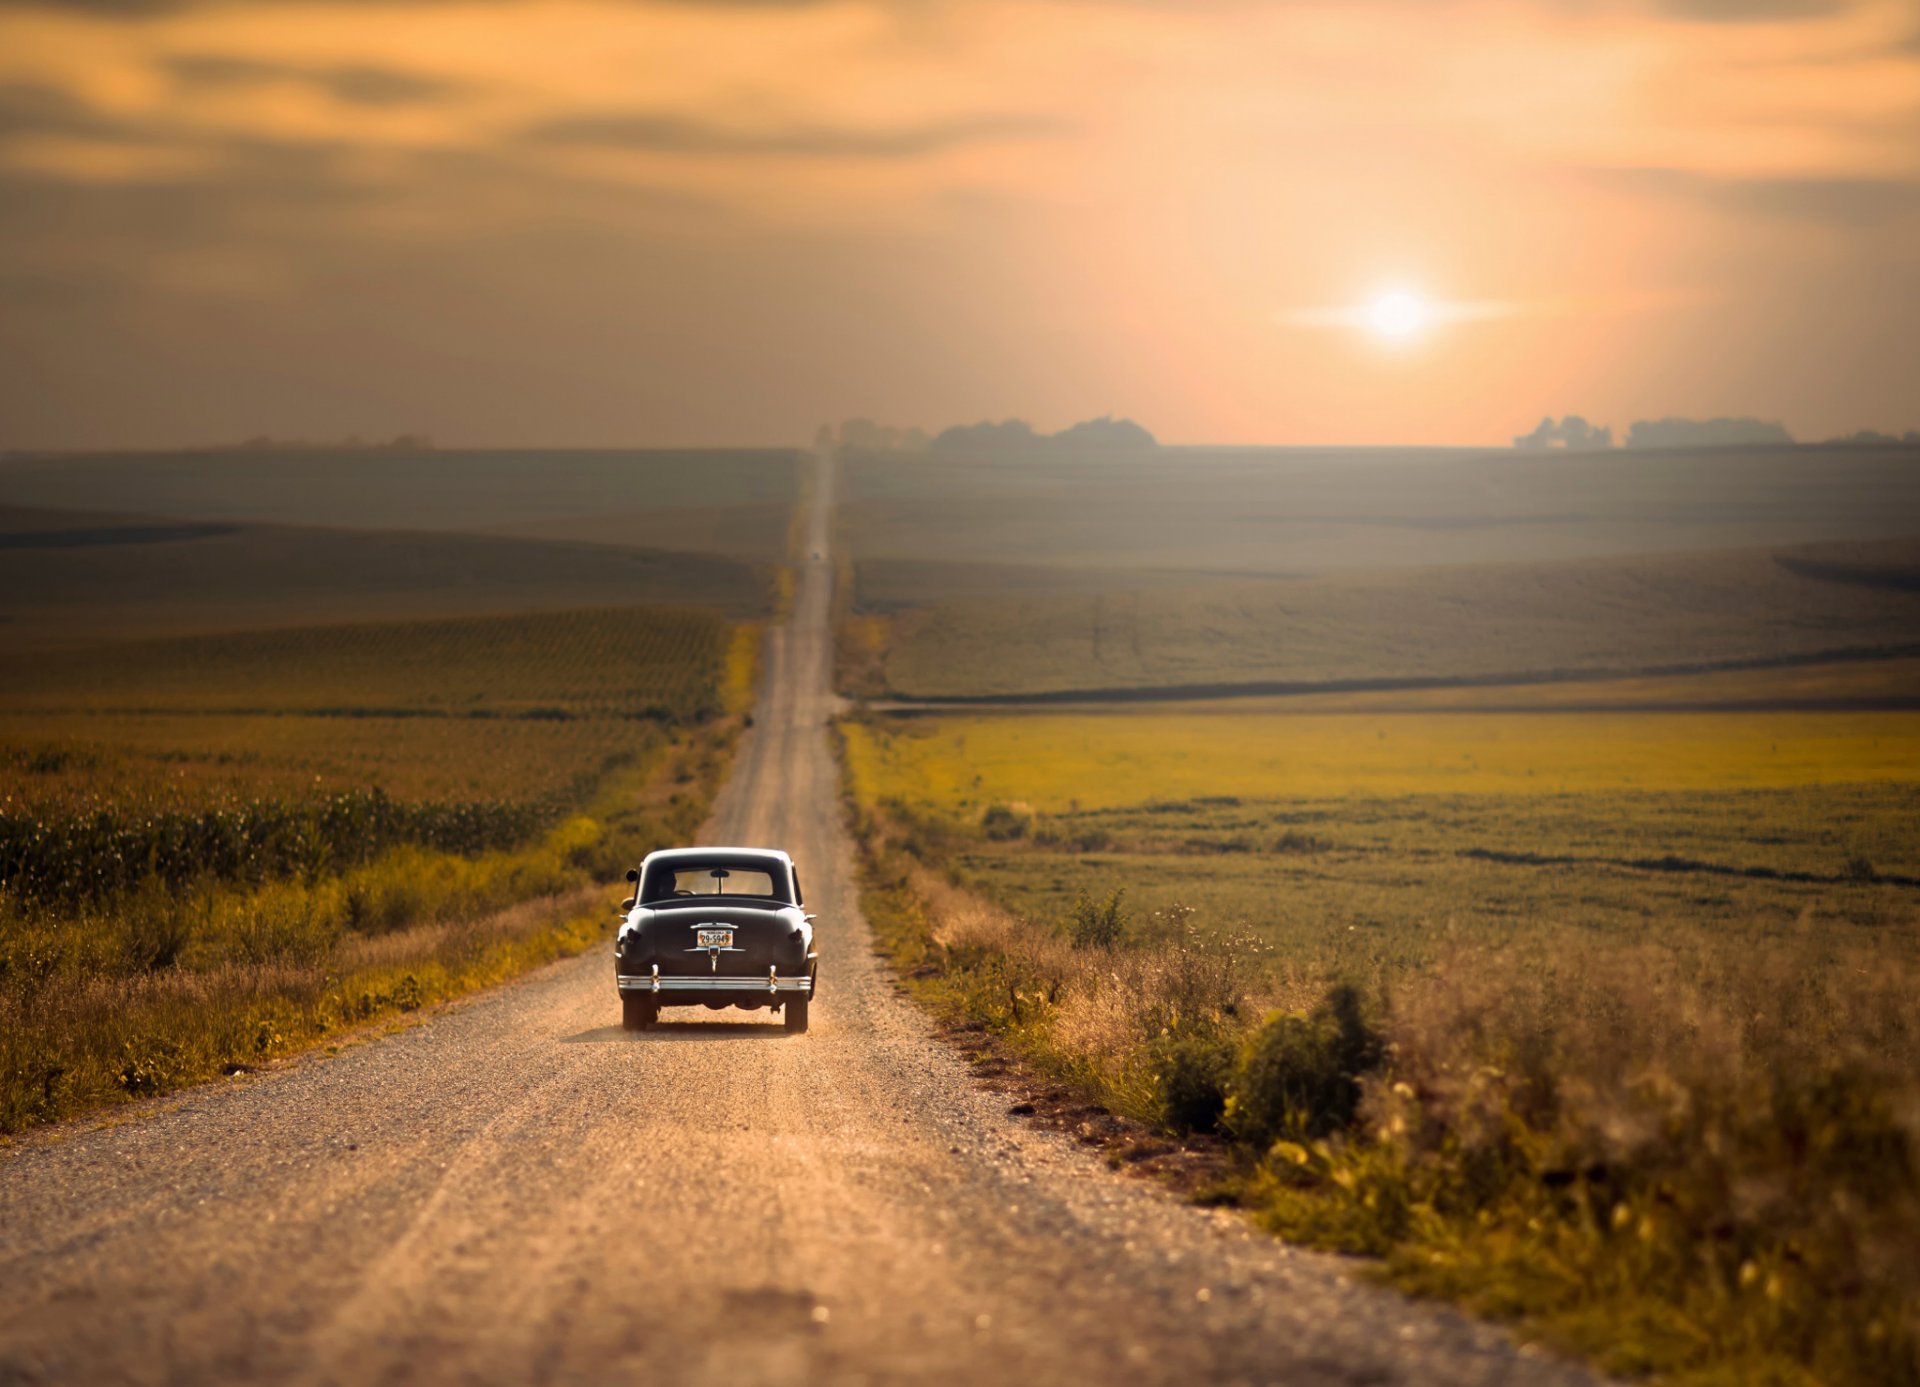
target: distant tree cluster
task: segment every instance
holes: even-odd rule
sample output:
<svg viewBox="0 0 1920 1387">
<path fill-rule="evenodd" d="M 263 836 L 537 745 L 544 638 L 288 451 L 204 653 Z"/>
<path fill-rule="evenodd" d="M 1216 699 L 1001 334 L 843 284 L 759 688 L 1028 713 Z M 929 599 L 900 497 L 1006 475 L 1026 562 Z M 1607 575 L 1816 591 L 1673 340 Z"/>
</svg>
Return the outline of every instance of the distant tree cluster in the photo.
<svg viewBox="0 0 1920 1387">
<path fill-rule="evenodd" d="M 1053 448 L 1119 451 L 1153 449 L 1159 445 L 1153 434 L 1129 419 L 1104 416 L 1075 424 L 1053 435 L 1041 434 L 1025 421 L 1017 418 L 951 427 L 930 438 L 924 430 L 879 424 L 864 418 L 847 419 L 838 425 L 824 424 L 815 432 L 814 448 L 824 450 L 840 447 L 871 453 L 967 453 L 1024 451 Z"/>
<path fill-rule="evenodd" d="M 1910 430 L 1899 436 L 1871 430 L 1861 430 L 1853 434 L 1824 440 L 1827 446 L 1883 447 L 1888 446 L 1920 446 L 1920 431 Z"/>
<path fill-rule="evenodd" d="M 868 452 L 897 452 L 918 453 L 927 451 L 930 441 L 925 431 L 917 427 L 902 428 L 879 424 L 864 418 L 847 419 L 838 425 L 824 424 L 815 432 L 814 447 L 823 452 L 838 447 Z"/>
<path fill-rule="evenodd" d="M 1017 419 L 952 427 L 941 432 L 932 441 L 932 450 L 941 453 L 1020 451 L 1042 448 L 1096 449 L 1104 451 L 1148 450 L 1159 446 L 1152 433 L 1129 419 L 1103 416 L 1076 424 L 1053 435 L 1039 434 L 1023 420 Z"/>
<path fill-rule="evenodd" d="M 1552 417 L 1544 417 L 1531 433 L 1514 437 L 1514 447 L 1525 450 L 1541 450 L 1559 448 L 1574 451 L 1612 448 L 1613 442 L 1611 426 L 1592 426 L 1582 416 L 1569 415 L 1557 423 Z"/>
<path fill-rule="evenodd" d="M 1630 449 L 1676 449 L 1742 446 L 1789 446 L 1797 440 L 1779 423 L 1750 418 L 1718 418 L 1699 420 L 1677 417 L 1634 421 L 1625 433 L 1624 446 Z M 1534 451 L 1553 449 L 1580 451 L 1610 449 L 1615 443 L 1611 426 L 1593 425 L 1580 415 L 1568 415 L 1558 421 L 1546 416 L 1530 433 L 1513 438 L 1515 448 Z M 1887 435 L 1861 434 L 1840 443 L 1902 442 Z M 1920 441 L 1920 436 L 1909 434 L 1907 439 Z"/>
<path fill-rule="evenodd" d="M 1792 445 L 1796 440 L 1781 424 L 1752 418 L 1716 418 L 1703 421 L 1674 417 L 1650 421 L 1636 421 L 1628 430 L 1626 445 L 1630 448 L 1656 448 L 1665 449 L 1763 445 Z"/>
</svg>

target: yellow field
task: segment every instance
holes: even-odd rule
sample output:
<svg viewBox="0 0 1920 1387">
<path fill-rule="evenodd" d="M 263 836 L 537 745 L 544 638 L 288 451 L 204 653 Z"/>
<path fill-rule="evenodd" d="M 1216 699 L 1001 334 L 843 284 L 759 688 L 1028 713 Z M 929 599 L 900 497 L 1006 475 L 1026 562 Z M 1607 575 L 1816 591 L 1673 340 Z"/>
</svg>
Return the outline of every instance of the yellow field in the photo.
<svg viewBox="0 0 1920 1387">
<path fill-rule="evenodd" d="M 1043 812 L 1219 796 L 1316 799 L 1441 794 L 1539 795 L 1595 791 L 1747 789 L 1920 780 L 1920 712 L 1749 713 L 1287 714 L 1212 711 L 1189 707 L 1117 713 L 961 715 L 847 726 L 848 757 L 856 794 L 863 803 L 890 797 L 948 813 L 1017 800 Z"/>
</svg>

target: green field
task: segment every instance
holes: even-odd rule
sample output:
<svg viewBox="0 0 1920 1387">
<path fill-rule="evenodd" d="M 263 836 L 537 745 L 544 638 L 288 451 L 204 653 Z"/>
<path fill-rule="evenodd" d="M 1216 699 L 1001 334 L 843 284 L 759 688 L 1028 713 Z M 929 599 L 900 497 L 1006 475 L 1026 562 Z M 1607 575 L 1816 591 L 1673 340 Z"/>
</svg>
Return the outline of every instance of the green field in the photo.
<svg viewBox="0 0 1920 1387">
<path fill-rule="evenodd" d="M 1913 889 L 1883 879 L 1920 882 L 1920 844 L 1909 828 L 1920 808 L 1920 713 L 1537 713 L 1530 715 L 1229 712 L 1207 705 L 1126 713 L 948 715 L 847 725 L 849 781 L 862 804 L 885 804 L 952 833 L 945 864 L 1015 913 L 1039 920 L 1061 919 L 1076 895 L 1126 887 L 1143 920 L 1177 905 L 1265 938 L 1297 973 L 1325 960 L 1327 977 L 1364 956 L 1403 961 L 1424 956 L 1450 931 L 1524 945 L 1536 932 L 1569 925 L 1633 941 L 1678 922 L 1764 936 L 1806 919 L 1881 922 L 1920 902 Z"/>
<path fill-rule="evenodd" d="M 717 786 L 751 690 L 757 632 L 708 609 L 627 607 L 434 621 L 256 631 L 59 650 L 8 665 L 0 687 L 0 1132 L 259 1063 L 348 1026 L 480 986 L 600 938 L 608 880 L 653 844 L 691 834 Z"/>
<path fill-rule="evenodd" d="M 796 492 L 799 454 L 791 450 L 446 450 L 398 452 L 383 449 L 219 450 L 0 458 L 0 503 L 27 507 L 102 510 L 180 518 L 324 528 L 488 532 L 723 555 L 776 565 L 786 559 L 786 524 Z"/>
<path fill-rule="evenodd" d="M 866 838 L 868 914 L 916 993 L 959 1026 L 986 1033 L 1037 1072 L 1166 1132 L 1224 1139 L 1228 1164 L 1210 1198 L 1240 1203 L 1286 1237 L 1376 1255 L 1394 1283 L 1510 1319 L 1617 1372 L 1708 1384 L 1910 1381 L 1920 1274 L 1909 1253 L 1920 1233 L 1920 1136 L 1911 1125 L 1920 1040 L 1910 1004 L 1920 971 L 1920 710 L 1841 710 L 1839 700 L 1912 680 L 1892 661 L 1604 683 L 989 713 L 860 714 L 840 724 L 849 784 Z"/>
<path fill-rule="evenodd" d="M 1549 455 L 1452 449 L 1258 449 L 1164 448 L 1138 453 L 1033 452 L 966 455 L 850 455 L 846 463 L 839 531 L 855 562 L 890 560 L 887 569 L 862 578 L 862 600 L 884 606 L 919 593 L 892 590 L 888 574 L 923 592 L 926 564 L 985 566 L 973 586 L 1001 578 L 1021 589 L 1035 583 L 1033 568 L 1106 569 L 1154 582 L 1162 572 L 1259 578 L 1369 568 L 1553 561 L 1567 558 L 1873 540 L 1911 534 L 1920 508 L 1920 449 L 1803 447 L 1750 450 L 1640 451 Z"/>
<path fill-rule="evenodd" d="M 187 809 L 252 799 L 331 794 L 373 787 L 404 799 L 539 800 L 564 794 L 631 749 L 643 723 L 694 725 L 740 708 L 739 671 L 750 658 L 753 631 L 697 609 L 616 608 L 516 616 L 235 633 L 46 653 L 0 672 L 0 812 L 44 814 L 60 808 Z"/>
<path fill-rule="evenodd" d="M 1224 583 L 950 601 L 891 617 L 881 676 L 887 693 L 919 699 L 1011 697 L 1163 689 L 1175 694 L 1248 686 L 1300 687 L 1433 682 L 1490 683 L 1816 659 L 1837 654 L 1914 653 L 1920 634 L 1920 547 L 1910 540 L 1870 544 L 1414 570 L 1392 569 L 1261 584 Z"/>
<path fill-rule="evenodd" d="M 608 607 L 518 615 L 239 632 L 216 636 L 119 643 L 110 647 L 48 652 L 0 671 L 0 709 L 291 712 L 361 716 L 382 714 L 488 717 L 646 716 L 690 720 L 717 712 L 721 694 L 716 672 L 732 640 L 729 623 L 719 614 L 694 608 Z"/>
<path fill-rule="evenodd" d="M 163 635 L 663 602 L 701 604 L 738 617 L 765 614 L 773 604 L 773 572 L 765 567 L 730 558 L 567 542 L 442 533 L 332 530 L 212 521 L 176 521 L 111 513 L 31 510 L 0 506 L 0 651 L 23 652 Z M 32 674 L 14 670 L 15 685 Z"/>
</svg>

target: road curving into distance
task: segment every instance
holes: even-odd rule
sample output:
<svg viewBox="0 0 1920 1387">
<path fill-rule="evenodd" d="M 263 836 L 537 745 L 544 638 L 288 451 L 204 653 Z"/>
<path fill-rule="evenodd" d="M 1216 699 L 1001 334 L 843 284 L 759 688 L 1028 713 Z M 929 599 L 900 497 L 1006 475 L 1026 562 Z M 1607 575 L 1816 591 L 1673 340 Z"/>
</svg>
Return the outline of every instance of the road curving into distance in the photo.
<svg viewBox="0 0 1920 1387">
<path fill-rule="evenodd" d="M 1012 1119 L 889 984 L 860 917 L 829 742 L 832 467 L 822 460 L 792 623 L 769 636 L 766 691 L 705 840 L 783 846 L 795 854 L 819 922 L 824 964 L 809 1035 L 790 1037 L 758 1013 L 676 1011 L 653 1033 L 623 1034 L 606 950 L 563 962 L 399 1033 L 258 1079 L 195 1090 L 147 1117 L 31 1139 L 0 1158 L 0 1384 L 203 1383 L 996 1383 L 1573 1384 L 1595 1379 L 1463 1317 L 1352 1282 L 1350 1263 L 1285 1247 L 1229 1213 L 1188 1208 L 1150 1184 L 1117 1175 L 1067 1138 Z"/>
</svg>

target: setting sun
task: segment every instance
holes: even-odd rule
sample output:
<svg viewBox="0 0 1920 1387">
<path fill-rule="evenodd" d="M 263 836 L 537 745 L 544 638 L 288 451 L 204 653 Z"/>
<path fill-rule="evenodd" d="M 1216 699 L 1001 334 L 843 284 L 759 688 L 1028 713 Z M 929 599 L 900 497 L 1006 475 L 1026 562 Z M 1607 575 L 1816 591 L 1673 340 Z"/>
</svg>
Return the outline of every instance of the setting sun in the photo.
<svg viewBox="0 0 1920 1387">
<path fill-rule="evenodd" d="M 1416 333 L 1430 321 L 1431 315 L 1427 304 L 1416 295 L 1403 291 L 1394 291 L 1378 296 L 1369 308 L 1367 317 L 1369 325 L 1376 334 L 1392 338 L 1406 338 Z"/>
</svg>

